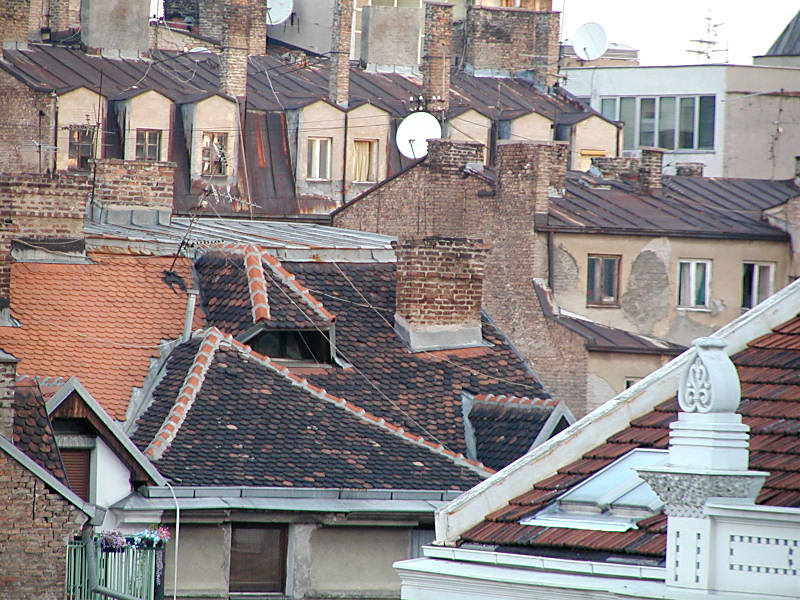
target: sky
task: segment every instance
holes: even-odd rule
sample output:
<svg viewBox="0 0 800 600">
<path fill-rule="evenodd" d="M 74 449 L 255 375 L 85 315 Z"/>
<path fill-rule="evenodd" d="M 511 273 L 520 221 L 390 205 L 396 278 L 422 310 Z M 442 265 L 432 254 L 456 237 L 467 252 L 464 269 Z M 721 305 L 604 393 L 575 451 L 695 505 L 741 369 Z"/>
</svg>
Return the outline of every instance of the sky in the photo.
<svg viewBox="0 0 800 600">
<path fill-rule="evenodd" d="M 707 60 L 686 50 L 699 48 L 691 39 L 706 38 L 706 17 L 710 15 L 714 24 L 722 23 L 717 29 L 718 49 L 728 49 L 714 54 L 713 62 L 728 62 L 738 64 L 752 64 L 752 56 L 764 54 L 800 9 L 798 0 L 761 0 L 756 2 L 737 0 L 553 0 L 553 9 L 562 11 L 562 39 L 571 39 L 582 24 L 591 21 L 597 22 L 605 28 L 609 42 L 624 43 L 639 50 L 640 65 L 672 64 L 695 64 Z"/>
</svg>

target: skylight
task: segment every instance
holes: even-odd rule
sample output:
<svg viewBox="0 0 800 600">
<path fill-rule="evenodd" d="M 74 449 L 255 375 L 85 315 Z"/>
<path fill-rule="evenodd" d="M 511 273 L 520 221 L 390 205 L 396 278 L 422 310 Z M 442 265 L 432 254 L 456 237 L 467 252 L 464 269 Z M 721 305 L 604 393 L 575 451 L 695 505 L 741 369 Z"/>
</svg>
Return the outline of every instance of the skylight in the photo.
<svg viewBox="0 0 800 600">
<path fill-rule="evenodd" d="M 664 466 L 668 461 L 667 450 L 634 449 L 561 496 L 555 502 L 533 515 L 520 520 L 521 524 L 530 525 L 620 532 L 635 528 L 638 520 L 654 515 L 661 510 L 663 503 L 643 480 L 633 470 L 640 467 Z"/>
</svg>

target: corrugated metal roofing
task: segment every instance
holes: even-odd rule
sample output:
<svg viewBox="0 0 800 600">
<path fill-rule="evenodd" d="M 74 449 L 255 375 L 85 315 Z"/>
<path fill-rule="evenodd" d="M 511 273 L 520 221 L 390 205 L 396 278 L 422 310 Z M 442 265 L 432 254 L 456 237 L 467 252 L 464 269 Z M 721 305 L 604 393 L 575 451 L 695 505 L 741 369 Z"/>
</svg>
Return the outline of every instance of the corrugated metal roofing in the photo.
<svg viewBox="0 0 800 600">
<path fill-rule="evenodd" d="M 762 216 L 762 210 L 779 205 L 800 194 L 800 188 L 790 180 L 780 181 L 745 179 L 665 176 L 662 190 L 649 194 L 633 183 L 598 178 L 582 173 L 568 173 L 565 196 L 550 199 L 550 211 L 546 225 L 537 226 L 537 229 L 566 232 L 592 232 L 647 235 L 651 234 L 699 237 L 757 239 L 783 241 L 789 239 L 786 233 L 768 224 Z"/>
</svg>

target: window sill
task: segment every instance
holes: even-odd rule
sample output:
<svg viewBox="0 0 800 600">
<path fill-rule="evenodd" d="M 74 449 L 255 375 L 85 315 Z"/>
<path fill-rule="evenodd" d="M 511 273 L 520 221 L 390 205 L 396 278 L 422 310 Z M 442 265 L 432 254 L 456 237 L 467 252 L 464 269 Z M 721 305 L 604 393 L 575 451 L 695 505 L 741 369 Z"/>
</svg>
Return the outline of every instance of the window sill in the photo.
<svg viewBox="0 0 800 600">
<path fill-rule="evenodd" d="M 674 309 L 680 312 L 698 312 L 711 313 L 712 311 L 710 307 L 704 306 L 699 306 L 695 307 L 689 306 L 676 306 Z"/>
<path fill-rule="evenodd" d="M 588 303 L 587 301 L 586 306 L 588 308 L 611 308 L 618 309 L 622 306 L 618 303 Z"/>
<path fill-rule="evenodd" d="M 357 185 L 373 185 L 377 183 L 377 181 L 353 181 L 350 183 Z"/>
<path fill-rule="evenodd" d="M 306 178 L 305 180 L 306 182 L 317 183 L 327 183 L 331 182 L 331 179 L 326 179 L 310 178 Z"/>
</svg>

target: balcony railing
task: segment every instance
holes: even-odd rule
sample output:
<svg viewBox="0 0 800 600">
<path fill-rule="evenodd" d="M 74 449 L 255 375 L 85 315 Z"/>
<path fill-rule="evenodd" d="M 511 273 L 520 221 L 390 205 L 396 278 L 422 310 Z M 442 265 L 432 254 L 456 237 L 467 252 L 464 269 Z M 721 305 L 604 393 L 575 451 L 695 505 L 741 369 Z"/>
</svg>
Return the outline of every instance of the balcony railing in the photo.
<svg viewBox="0 0 800 600">
<path fill-rule="evenodd" d="M 163 600 L 163 567 L 164 553 L 162 548 L 140 548 L 128 547 L 118 552 L 108 552 L 100 550 L 99 544 L 95 543 L 94 547 L 97 569 L 97 580 L 95 584 L 124 595 L 141 600 Z M 66 591 L 66 600 L 106 600 L 108 596 L 90 591 L 89 568 L 86 554 L 87 548 L 82 540 L 69 541 L 67 552 Z"/>
</svg>

